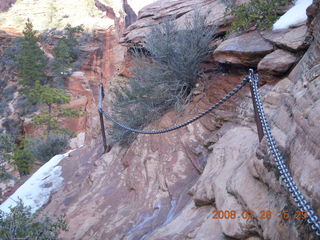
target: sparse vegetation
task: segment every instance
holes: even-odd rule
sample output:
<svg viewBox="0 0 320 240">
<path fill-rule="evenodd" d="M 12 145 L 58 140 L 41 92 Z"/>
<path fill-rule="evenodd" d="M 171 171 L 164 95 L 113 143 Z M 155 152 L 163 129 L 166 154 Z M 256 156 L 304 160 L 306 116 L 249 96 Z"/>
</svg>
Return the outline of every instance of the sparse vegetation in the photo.
<svg viewBox="0 0 320 240">
<path fill-rule="evenodd" d="M 7 102 L 12 100 L 17 89 L 17 86 L 13 85 L 14 86 L 10 86 L 4 89 L 3 92 L 3 97 L 6 102 L 7 100 Z"/>
<path fill-rule="evenodd" d="M 29 144 L 28 148 L 31 152 L 35 158 L 43 162 L 47 162 L 49 160 L 54 156 L 64 151 L 69 144 L 68 141 L 68 135 L 56 134 L 50 133 L 46 139 L 45 138 L 29 139 L 30 144 Z"/>
<path fill-rule="evenodd" d="M 53 66 L 53 71 L 56 76 L 64 79 L 72 73 L 73 72 L 69 70 L 72 66 L 72 63 L 76 61 L 78 59 L 79 55 L 78 46 L 79 48 L 79 43 L 75 37 L 75 34 L 84 32 L 83 26 L 79 26 L 73 27 L 71 25 L 67 25 L 64 30 L 65 33 L 63 37 L 61 38 L 53 49 L 53 51 L 55 54 L 55 58 Z"/>
<path fill-rule="evenodd" d="M 34 162 L 34 158 L 30 150 L 27 149 L 28 142 L 24 139 L 22 140 L 21 140 L 20 144 L 14 147 L 12 156 L 10 156 L 10 158 L 12 161 L 12 162 L 16 167 L 19 172 L 20 176 L 27 175 L 29 174 L 32 168 Z"/>
<path fill-rule="evenodd" d="M 26 239 L 39 240 L 58 240 L 62 239 L 58 237 L 60 231 L 67 231 L 67 225 L 65 221 L 63 215 L 53 220 L 47 216 L 39 218 L 36 214 L 32 214 L 29 207 L 25 207 L 21 200 L 15 207 L 11 208 L 11 212 L 7 214 L 0 210 L 0 239 L 5 240 L 16 240 L 21 239 L 28 240 Z"/>
<path fill-rule="evenodd" d="M 269 29 L 282 13 L 284 13 L 285 7 L 293 0 L 252 0 L 252 1 L 238 5 L 239 6 L 233 5 L 229 6 L 226 11 L 226 15 L 232 15 L 236 18 L 232 23 L 230 33 L 238 31 L 245 31 L 252 27 L 260 29 Z"/>
<path fill-rule="evenodd" d="M 134 67 L 132 69 L 133 77 L 130 78 L 127 85 L 115 88 L 115 97 L 113 103 L 113 110 L 118 120 L 134 128 L 142 128 L 160 116 L 169 109 L 175 106 L 176 110 L 183 110 L 184 106 L 189 102 L 191 95 L 200 71 L 200 63 L 209 55 L 211 50 L 209 45 L 214 35 L 215 27 L 207 27 L 206 20 L 206 16 L 201 16 L 199 12 L 195 12 L 192 21 L 186 23 L 183 29 L 178 29 L 173 20 L 168 20 L 161 24 L 154 27 L 145 39 L 145 49 L 142 50 L 137 48 L 132 50 L 135 61 Z M 133 134 L 114 125 L 110 133 L 114 141 L 118 141 L 122 144 L 130 143 L 134 138 Z"/>
<path fill-rule="evenodd" d="M 16 101 L 14 105 L 14 108 L 16 111 L 20 116 L 24 116 L 32 113 L 36 111 L 37 109 L 37 104 L 30 101 L 30 100 L 27 96 L 23 95 L 20 95 Z"/>
<path fill-rule="evenodd" d="M 12 118 L 7 118 L 3 120 L 2 125 L 6 131 L 7 134 L 12 136 L 15 140 L 20 134 L 21 128 L 21 123 L 19 121 Z"/>
<path fill-rule="evenodd" d="M 23 32 L 24 36 L 21 43 L 22 47 L 17 59 L 18 61 L 18 68 L 19 76 L 21 79 L 20 84 L 24 86 L 24 92 L 27 93 L 29 89 L 33 87 L 37 81 L 42 83 L 46 83 L 46 76 L 44 71 L 47 63 L 47 59 L 44 53 L 37 44 L 38 38 L 36 35 L 37 33 L 33 28 L 32 24 L 29 19 Z"/>
<path fill-rule="evenodd" d="M 5 161 L 10 161 L 14 164 L 21 175 L 29 174 L 33 166 L 34 161 L 39 160 L 45 162 L 55 155 L 61 153 L 68 145 L 68 138 L 73 135 L 68 129 L 61 127 L 61 119 L 64 117 L 80 117 L 81 111 L 77 109 L 64 108 L 62 105 L 70 102 L 70 96 L 65 93 L 63 89 L 55 88 L 54 78 L 62 75 L 54 71 L 59 71 L 66 72 L 77 59 L 79 55 L 78 46 L 78 41 L 75 34 L 83 32 L 83 26 L 72 27 L 68 24 L 62 32 L 61 30 L 62 38 L 56 42 L 52 43 L 56 45 L 53 50 L 55 54 L 54 69 L 52 73 L 52 62 L 48 62 L 43 50 L 41 50 L 39 42 L 39 35 L 33 28 L 32 23 L 28 19 L 23 32 L 23 37 L 13 44 L 18 48 L 9 47 L 6 56 L 17 64 L 18 75 L 21 79 L 19 84 L 23 86 L 20 90 L 20 95 L 14 106 L 17 110 L 20 116 L 33 112 L 39 107 L 41 107 L 41 112 L 33 118 L 33 122 L 37 128 L 43 129 L 43 137 L 36 139 L 25 136 L 21 136 L 20 122 L 9 118 L 5 119 L 2 124 L 5 130 L 4 132 L 12 137 L 12 143 L 14 146 L 11 151 L 6 153 Z M 9 113 L 8 103 L 12 100 L 18 86 L 7 86 L 8 79 L 6 78 L 0 82 L 0 92 L 4 101 L 0 105 L 0 113 Z M 5 174 L 5 169 L 1 168 L 0 175 Z M 41 104 L 47 107 L 42 109 Z M 64 79 L 67 76 L 63 74 Z"/>
<path fill-rule="evenodd" d="M 69 103 L 71 99 L 69 95 L 65 94 L 63 90 L 55 88 L 51 88 L 50 86 L 37 84 L 35 88 L 30 91 L 30 95 L 31 99 L 35 99 L 38 102 L 47 106 L 47 111 L 43 111 L 42 113 L 38 115 L 33 118 L 33 123 L 34 121 L 36 127 L 46 127 L 46 134 L 49 135 L 52 131 L 62 133 L 68 133 L 68 130 L 60 127 L 60 121 L 61 117 L 79 117 L 81 113 L 79 110 L 67 108 L 62 108 L 58 106 L 62 104 Z"/>
<path fill-rule="evenodd" d="M 10 174 L 6 172 L 5 165 L 8 160 L 10 157 L 10 153 L 12 152 L 14 144 L 13 143 L 13 139 L 10 135 L 6 135 L 4 134 L 0 136 L 0 181 L 5 181 L 11 178 Z M 1 194 L 1 190 L 0 192 Z"/>
</svg>

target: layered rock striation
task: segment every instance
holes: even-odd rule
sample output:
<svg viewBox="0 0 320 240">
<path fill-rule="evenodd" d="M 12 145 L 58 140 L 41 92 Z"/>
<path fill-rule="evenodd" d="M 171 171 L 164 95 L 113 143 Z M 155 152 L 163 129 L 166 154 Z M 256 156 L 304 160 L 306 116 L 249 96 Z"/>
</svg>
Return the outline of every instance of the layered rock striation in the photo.
<svg viewBox="0 0 320 240">
<path fill-rule="evenodd" d="M 70 91 L 75 95 L 85 96 L 87 118 L 85 126 L 86 136 L 85 145 L 72 153 L 70 158 L 61 161 L 64 180 L 64 186 L 52 196 L 44 211 L 50 214 L 65 214 L 70 231 L 62 234 L 63 239 L 142 239 L 165 240 L 196 239 L 200 240 L 225 239 L 317 239 L 304 221 L 297 220 L 298 210 L 279 178 L 274 161 L 268 152 L 265 138 L 259 143 L 255 124 L 250 90 L 247 86 L 221 108 L 183 129 L 163 135 L 140 135 L 130 147 L 114 146 L 109 153 L 103 154 L 97 110 L 98 94 L 98 84 L 101 82 L 108 86 L 119 82 L 117 75 L 128 76 L 126 49 L 118 44 L 122 28 L 118 25 L 107 32 L 102 32 L 96 43 L 86 47 L 91 50 L 88 59 L 82 70 L 73 74 L 70 79 Z M 166 113 L 162 118 L 148 126 L 147 129 L 165 128 L 188 119 L 205 109 L 222 97 L 244 77 L 243 71 L 235 71 L 232 67 L 258 67 L 259 73 L 263 73 L 273 79 L 273 85 L 267 84 L 261 87 L 264 103 L 274 136 L 295 181 L 316 212 L 320 215 L 320 143 L 319 139 L 320 129 L 318 125 L 320 118 L 320 72 L 319 68 L 320 48 L 320 2 L 316 0 L 308 10 L 309 16 L 308 24 L 280 32 L 250 32 L 221 42 L 213 55 L 217 62 L 206 63 L 206 81 L 200 94 L 195 96 L 182 116 L 173 111 Z M 127 46 L 141 42 L 152 25 L 160 22 L 169 16 L 174 16 L 181 27 L 197 5 L 202 13 L 212 8 L 210 24 L 218 24 L 219 33 L 225 32 L 224 17 L 225 1 L 214 0 L 206 1 L 195 0 L 189 1 L 159 1 L 146 7 L 139 12 L 137 21 L 129 26 L 120 41 Z M 233 211 L 237 214 L 235 218 L 219 217 L 215 213 Z M 231 66 L 231 72 L 225 73 L 214 70 L 226 63 Z M 287 210 L 290 218 L 284 219 L 278 214 Z M 256 219 L 249 218 L 247 214 L 254 212 L 259 215 Z"/>
</svg>

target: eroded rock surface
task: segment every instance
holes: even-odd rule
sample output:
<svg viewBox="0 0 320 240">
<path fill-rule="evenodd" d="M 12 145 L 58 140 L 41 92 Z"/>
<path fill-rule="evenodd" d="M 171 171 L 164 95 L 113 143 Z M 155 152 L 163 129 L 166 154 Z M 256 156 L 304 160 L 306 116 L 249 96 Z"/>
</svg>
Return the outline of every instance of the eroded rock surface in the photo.
<svg viewBox="0 0 320 240">
<path fill-rule="evenodd" d="M 33 24 L 35 29 L 39 31 L 47 30 L 53 28 L 63 29 L 67 24 L 71 24 L 73 26 L 77 26 L 82 24 L 87 31 L 91 31 L 94 29 L 106 29 L 114 24 L 113 20 L 105 17 L 105 13 L 96 7 L 94 0 L 66 1 L 59 0 L 55 1 L 47 0 L 38 1 L 32 0 L 23 0 L 15 2 L 8 11 L 0 14 L 0 29 L 14 29 L 22 32 L 28 17 Z"/>
<path fill-rule="evenodd" d="M 116 73 L 127 73 L 124 48 L 117 44 L 119 36 L 116 28 L 107 32 L 99 32 L 106 37 L 99 38 L 102 42 L 86 46 L 90 54 L 84 67 L 70 78 L 70 90 L 76 95 L 82 94 L 78 101 L 86 105 L 86 134 L 85 146 L 72 153 L 70 158 L 61 162 L 64 180 L 64 186 L 53 196 L 44 211 L 50 214 L 65 214 L 70 230 L 61 236 L 66 239 L 82 239 L 112 240 L 125 239 L 176 240 L 195 239 L 199 240 L 246 239 L 254 240 L 263 239 L 316 239 L 310 229 L 297 219 L 296 206 L 282 185 L 272 158 L 268 153 L 265 139 L 259 144 L 254 118 L 252 103 L 248 86 L 240 91 L 237 96 L 221 108 L 187 127 L 171 133 L 151 136 L 140 135 L 130 147 L 126 148 L 116 146 L 107 154 L 102 154 L 102 145 L 97 107 L 98 97 L 98 85 L 100 81 L 108 86 Z M 289 75 L 273 86 L 266 85 L 261 88 L 263 99 L 274 136 L 298 186 L 319 215 L 320 211 L 320 142 L 319 138 L 320 102 L 320 69 L 318 60 L 320 56 L 320 17 L 318 13 L 310 26 L 313 30 L 314 41 L 301 60 Z M 182 117 L 172 110 L 147 128 L 152 129 L 164 128 L 188 119 L 202 111 L 222 97 L 242 79 L 243 74 L 235 73 L 223 74 L 209 70 L 203 92 L 195 97 Z M 221 7 L 213 11 L 220 11 L 225 5 L 220 1 L 178 1 L 154 3 L 140 12 L 137 22 L 129 27 L 122 40 L 130 43 L 141 40 L 151 25 L 170 15 L 178 16 L 177 21 L 192 14 L 190 12 L 197 4 L 205 10 L 210 4 Z M 235 65 L 256 66 L 260 60 L 275 49 L 273 45 L 261 37 L 258 33 L 252 32 L 236 39 L 224 41 L 220 46 L 225 48 L 225 58 L 220 55 L 221 62 L 230 62 Z M 212 219 L 214 211 L 228 211 L 237 211 L 237 219 Z M 260 218 L 256 219 L 245 219 L 242 214 L 248 211 L 256 212 Z M 289 220 L 282 220 L 279 216 L 279 211 L 287 211 L 291 214 Z M 262 217 L 262 212 L 271 211 L 272 217 Z M 206 166 L 201 175 L 195 166 Z M 220 21 L 220 15 L 216 14 L 213 21 Z M 234 46 L 228 50 L 226 42 Z"/>
<path fill-rule="evenodd" d="M 249 67 L 256 66 L 263 57 L 269 53 L 273 51 L 273 45 L 263 39 L 259 33 L 255 32 L 249 32 L 251 33 L 244 34 L 234 38 L 231 38 L 221 43 L 214 52 L 213 55 L 215 60 L 221 63 L 225 63 L 245 66 Z"/>
<path fill-rule="evenodd" d="M 127 149 L 115 147 L 108 154 L 102 155 L 102 148 L 101 141 L 96 139 L 83 148 L 73 153 L 71 159 L 62 163 L 65 185 L 53 198 L 45 210 L 51 213 L 65 213 L 71 230 L 63 235 L 66 239 L 113 239 L 141 239 L 148 236 L 156 229 L 167 224 L 177 216 L 187 204 L 192 203 L 189 191 L 198 178 L 200 166 L 205 164 L 208 153 L 205 146 L 205 141 L 210 132 L 220 128 L 221 123 L 229 119 L 235 121 L 234 106 L 231 102 L 221 109 L 219 116 L 210 115 L 191 125 L 186 128 L 168 134 L 148 136 L 138 136 L 137 140 Z M 202 94 L 196 97 L 192 105 L 188 108 L 184 117 L 180 118 L 173 112 L 168 113 L 157 122 L 147 128 L 152 129 L 164 128 L 185 120 L 208 107 L 210 103 L 215 102 L 240 81 L 239 76 L 228 77 L 219 75 L 214 78 L 216 82 L 208 83 L 206 94 L 211 97 L 206 97 Z M 193 214 L 199 217 L 198 223 L 210 213 L 210 208 L 206 207 L 201 212 Z M 99 121 L 92 120 L 95 136 L 100 136 Z M 240 96 L 245 96 L 246 90 L 232 101 L 239 101 Z M 225 82 L 223 89 L 218 86 Z"/>
<path fill-rule="evenodd" d="M 279 75 L 286 73 L 293 64 L 297 61 L 297 57 L 289 52 L 282 50 L 279 49 L 267 55 L 259 62 L 258 67 L 258 71 L 259 71 L 272 74 Z"/>
<path fill-rule="evenodd" d="M 162 22 L 168 18 L 176 18 L 177 24 L 180 29 L 183 29 L 187 21 L 192 17 L 193 11 L 196 7 L 203 14 L 208 12 L 207 20 L 208 25 L 216 25 L 222 27 L 217 29 L 217 33 L 225 31 L 223 28 L 224 22 L 224 14 L 226 7 L 225 1 L 214 0 L 210 0 L 206 1 L 202 0 L 192 0 L 188 1 L 178 0 L 173 1 L 171 0 L 165 0 L 163 1 L 157 1 L 143 8 L 139 13 L 137 21 L 128 28 L 121 39 L 121 43 L 128 45 L 140 43 L 141 44 L 143 39 L 150 30 L 153 25 L 158 24 Z M 209 8 L 210 10 L 208 13 Z"/>
<path fill-rule="evenodd" d="M 178 226 L 178 218 L 155 232 L 150 239 L 187 239 L 187 235 L 190 239 L 224 239 L 224 235 L 237 239 L 316 239 L 315 235 L 300 221 L 294 221 L 297 213 L 294 202 L 290 199 L 275 170 L 275 165 L 267 150 L 265 140 L 259 145 L 257 141 L 256 135 L 252 129 L 244 127 L 246 120 L 239 125 L 233 125 L 232 129 L 226 132 L 213 146 L 213 151 L 209 156 L 207 165 L 203 173 L 191 191 L 194 202 L 199 204 L 197 209 L 191 204 L 186 208 L 191 216 L 202 209 L 203 205 L 215 207 L 217 211 L 235 210 L 240 214 L 246 211 L 253 211 L 259 214 L 263 211 L 271 211 L 273 215 L 270 219 L 242 220 L 244 219 L 209 219 L 209 214 L 202 224 L 207 225 L 210 220 L 215 222 L 214 227 L 206 230 L 198 223 L 197 227 L 189 227 L 192 222 L 187 220 L 183 226 Z M 319 138 L 319 128 L 315 126 L 319 120 L 319 93 L 320 74 L 318 60 L 320 55 L 319 42 L 319 27 L 320 15 L 313 22 L 315 40 L 303 58 L 287 78 L 285 78 L 273 87 L 266 86 L 262 88 L 266 110 L 272 126 L 272 131 L 291 171 L 300 188 L 314 208 L 318 215 L 320 214 L 320 198 L 319 193 L 320 183 Z M 278 213 L 284 210 L 288 210 L 291 216 L 287 221 L 281 220 Z M 178 229 L 182 232 L 182 237 L 175 235 L 171 228 Z M 222 234 L 216 233 L 217 225 L 221 228 Z M 200 238 L 196 237 L 199 232 L 203 234 Z M 243 114 L 245 120 L 248 112 Z M 180 218 L 180 223 L 185 219 Z"/>
<path fill-rule="evenodd" d="M 277 46 L 281 48 L 287 49 L 291 51 L 297 51 L 307 47 L 308 45 L 307 39 L 306 39 L 308 35 L 308 29 L 306 25 L 302 25 L 302 26 L 295 28 L 287 30 L 273 31 L 266 31 L 262 33 L 262 36 L 267 40 L 271 42 Z"/>
</svg>

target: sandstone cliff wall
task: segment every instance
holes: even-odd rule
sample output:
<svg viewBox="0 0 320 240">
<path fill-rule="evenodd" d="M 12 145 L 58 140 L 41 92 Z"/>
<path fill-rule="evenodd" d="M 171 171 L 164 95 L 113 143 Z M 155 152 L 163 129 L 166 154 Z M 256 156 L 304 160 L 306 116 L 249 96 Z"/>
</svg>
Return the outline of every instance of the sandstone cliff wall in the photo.
<svg viewBox="0 0 320 240">
<path fill-rule="evenodd" d="M 224 239 L 315 239 L 314 235 L 303 222 L 294 219 L 296 208 L 278 177 L 273 160 L 268 153 L 265 140 L 259 143 L 254 119 L 249 88 L 245 88 L 226 105 L 191 125 L 175 132 L 157 136 L 142 135 L 128 148 L 115 147 L 107 154 L 103 154 L 97 111 L 98 85 L 101 81 L 107 86 L 120 80 L 117 74 L 126 75 L 128 65 L 126 49 L 118 44 L 124 23 L 119 20 L 119 24 L 105 32 L 101 31 L 96 43 L 86 47 L 91 51 L 84 67 L 70 78 L 70 90 L 86 107 L 87 116 L 85 124 L 86 139 L 85 146 L 73 152 L 70 157 L 61 162 L 65 186 L 52 196 L 50 203 L 43 209 L 50 214 L 65 214 L 70 230 L 61 236 L 65 239 L 143 239 L 172 240 L 197 239 L 201 240 Z M 261 82 L 269 82 L 262 87 L 263 99 L 272 127 L 272 131 L 292 173 L 299 186 L 316 211 L 320 214 L 320 148 L 319 133 L 320 107 L 320 83 L 319 60 L 320 56 L 319 1 L 315 0 L 313 7 L 309 9 L 308 28 L 304 24 L 281 34 L 287 36 L 287 40 L 280 39 L 270 33 L 249 33 L 242 36 L 242 41 L 229 40 L 224 46 L 238 45 L 237 51 L 230 51 L 220 45 L 218 61 L 222 63 L 227 56 L 235 61 L 248 60 L 245 66 L 256 67 L 267 56 L 277 51 L 285 51 L 296 58 L 289 66 L 280 69 L 263 68 L 269 77 Z M 191 14 L 191 10 L 198 6 L 204 11 L 208 8 L 213 9 L 210 22 L 219 25 L 218 31 L 223 34 L 225 27 L 223 19 L 224 1 L 213 0 L 207 1 L 198 0 L 190 1 L 160 1 L 141 10 L 137 21 L 124 32 L 121 42 L 127 45 L 141 42 L 151 25 L 160 22 L 168 15 L 175 15 L 180 24 Z M 155 129 L 167 127 L 190 118 L 208 107 L 236 85 L 244 76 L 243 72 L 235 71 L 227 74 L 216 71 L 218 65 L 210 60 L 206 73 L 205 91 L 195 97 L 181 118 L 174 110 L 146 128 Z M 230 210 L 239 211 L 273 211 L 272 219 L 211 219 L 214 210 L 221 211 Z M 277 213 L 283 210 L 289 210 L 292 217 L 287 220 L 281 220 Z M 292 38 L 299 39 L 297 49 L 283 44 Z M 264 51 L 251 44 L 256 50 L 248 49 L 246 43 L 250 40 L 260 44 Z M 264 60 L 274 61 L 270 66 L 277 64 L 275 55 Z M 228 61 L 231 66 L 239 63 Z"/>
</svg>

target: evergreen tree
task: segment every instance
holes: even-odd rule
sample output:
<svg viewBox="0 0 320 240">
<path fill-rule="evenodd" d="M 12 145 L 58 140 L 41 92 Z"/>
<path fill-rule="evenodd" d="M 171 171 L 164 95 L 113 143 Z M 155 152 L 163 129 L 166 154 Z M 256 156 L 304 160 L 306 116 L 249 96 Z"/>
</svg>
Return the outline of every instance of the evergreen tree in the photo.
<svg viewBox="0 0 320 240">
<path fill-rule="evenodd" d="M 65 28 L 65 36 L 64 36 L 58 41 L 57 45 L 53 48 L 53 52 L 55 53 L 55 62 L 53 68 L 54 73 L 58 76 L 61 77 L 65 78 L 70 72 L 67 70 L 72 67 L 72 62 L 78 57 L 77 48 L 78 44 L 79 44 L 75 36 L 76 33 L 82 33 L 84 30 L 82 25 L 74 27 L 72 27 L 69 23 Z"/>
<path fill-rule="evenodd" d="M 71 66 L 71 64 L 73 60 L 72 54 L 70 49 L 71 47 L 69 42 L 67 38 L 64 37 L 58 41 L 57 45 L 53 50 L 55 54 L 55 62 L 53 68 L 55 75 L 62 77 L 64 77 L 68 75 L 68 70 Z"/>
<path fill-rule="evenodd" d="M 36 35 L 37 31 L 33 30 L 33 25 L 28 18 L 23 34 L 24 36 L 21 43 L 22 48 L 17 58 L 18 62 L 18 68 L 19 76 L 23 80 L 19 83 L 27 87 L 27 89 L 34 86 L 36 81 L 45 82 L 46 76 L 44 70 L 46 66 L 47 59 L 44 53 L 37 44 L 38 38 Z"/>
<path fill-rule="evenodd" d="M 32 214 L 30 207 L 23 206 L 21 199 L 16 206 L 10 209 L 10 213 L 5 213 L 0 210 L 0 239 L 3 240 L 42 240 L 60 240 L 59 236 L 60 230 L 67 231 L 67 225 L 63 216 L 56 218 L 58 219 L 53 220 L 47 216 L 41 218 L 35 214 Z"/>
<path fill-rule="evenodd" d="M 64 130 L 59 127 L 59 118 L 64 116 L 64 110 L 55 106 L 59 105 L 69 103 L 71 99 L 69 95 L 68 95 L 61 89 L 53 88 L 48 85 L 41 85 L 38 81 L 34 88 L 29 91 L 29 97 L 33 100 L 39 103 L 47 105 L 47 111 L 44 111 L 40 114 L 33 118 L 33 122 L 35 123 L 36 127 L 46 126 L 46 133 L 49 134 L 52 130 L 59 131 Z"/>
<path fill-rule="evenodd" d="M 13 150 L 13 154 L 11 157 L 12 163 L 16 166 L 18 171 L 19 171 L 20 176 L 27 175 L 29 174 L 32 168 L 34 160 L 34 158 L 32 154 L 27 148 L 27 146 L 28 142 L 24 139 L 23 139 L 20 144 L 15 146 Z"/>
</svg>

